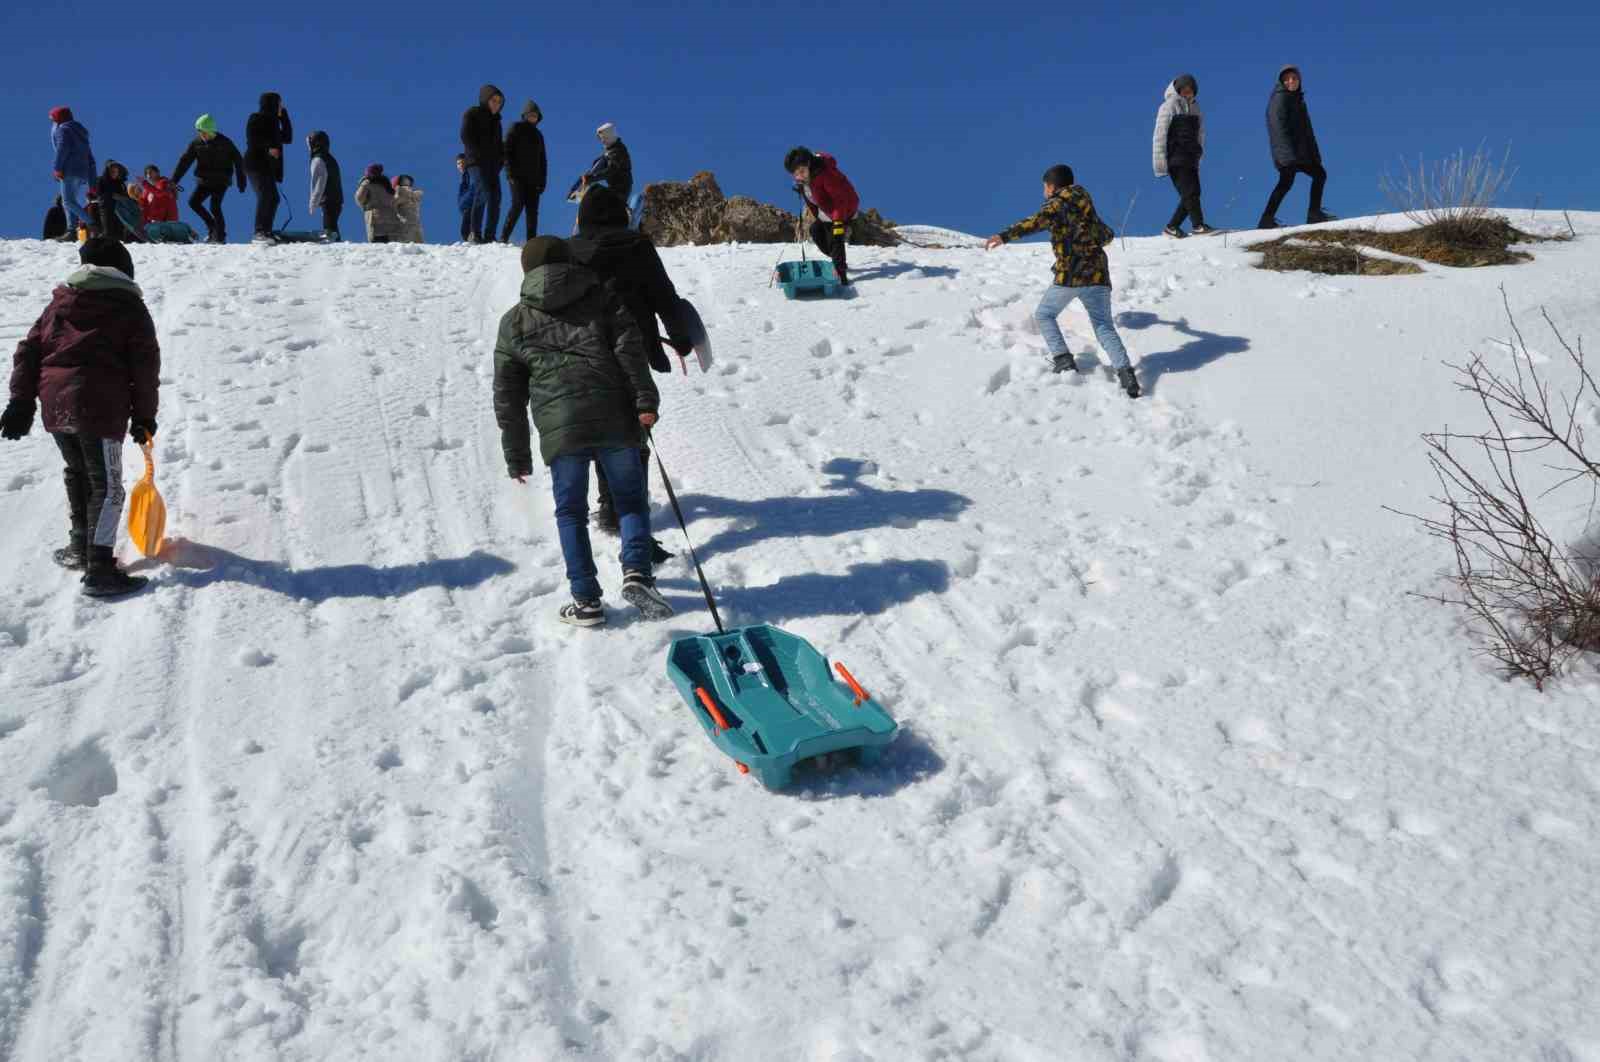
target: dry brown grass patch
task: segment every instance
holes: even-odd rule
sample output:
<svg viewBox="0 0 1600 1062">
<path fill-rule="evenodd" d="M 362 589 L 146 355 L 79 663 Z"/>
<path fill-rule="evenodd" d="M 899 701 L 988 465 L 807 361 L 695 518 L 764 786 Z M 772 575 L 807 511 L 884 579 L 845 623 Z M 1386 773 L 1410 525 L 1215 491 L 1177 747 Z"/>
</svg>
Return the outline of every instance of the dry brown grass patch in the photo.
<svg viewBox="0 0 1600 1062">
<path fill-rule="evenodd" d="M 1349 228 L 1308 230 L 1246 247 L 1265 256 L 1258 267 L 1280 271 L 1301 269 L 1320 273 L 1342 275 L 1389 275 L 1421 273 L 1421 269 L 1408 263 L 1393 262 L 1360 254 L 1360 248 L 1370 248 L 1446 266 L 1467 268 L 1518 263 L 1533 259 L 1530 253 L 1512 248 L 1518 244 L 1567 239 L 1532 235 L 1518 229 L 1499 214 L 1480 217 L 1444 219 L 1404 231 L 1392 232 Z"/>
</svg>

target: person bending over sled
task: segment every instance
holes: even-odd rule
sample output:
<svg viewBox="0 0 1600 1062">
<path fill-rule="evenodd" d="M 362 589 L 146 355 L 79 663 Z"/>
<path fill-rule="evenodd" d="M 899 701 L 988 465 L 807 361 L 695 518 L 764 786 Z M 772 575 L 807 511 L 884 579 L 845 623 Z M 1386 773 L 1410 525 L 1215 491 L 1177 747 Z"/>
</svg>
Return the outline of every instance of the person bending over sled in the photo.
<svg viewBox="0 0 1600 1062">
<path fill-rule="evenodd" d="M 521 255 L 524 274 L 519 303 L 502 316 L 495 345 L 494 408 L 509 476 L 522 484 L 533 471 L 528 419 L 531 410 L 542 457 L 551 475 L 558 531 L 573 601 L 559 609 L 562 623 L 589 628 L 606 622 L 587 526 L 588 473 L 591 462 L 605 469 L 621 524 L 622 596 L 650 620 L 670 617 L 674 610 L 656 589 L 652 571 L 650 518 L 644 490 L 640 452 L 646 430 L 656 423 L 659 396 L 645 357 L 640 329 L 618 294 L 591 269 L 571 261 L 567 243 L 552 237 L 538 237 L 525 244 Z"/>
<path fill-rule="evenodd" d="M 1108 260 L 1104 248 L 1114 237 L 1114 232 L 1100 219 L 1086 190 L 1076 183 L 1071 167 L 1059 164 L 1049 168 L 1042 177 L 1045 202 L 1038 212 L 991 237 L 985 246 L 988 251 L 1026 235 L 1048 229 L 1054 254 L 1053 285 L 1047 290 L 1034 315 L 1057 373 L 1077 370 L 1056 319 L 1072 301 L 1081 299 L 1099 343 L 1115 367 L 1118 381 L 1131 399 L 1141 396 L 1140 384 L 1113 323 L 1110 305 L 1111 284 Z"/>
<path fill-rule="evenodd" d="M 814 153 L 802 146 L 788 151 L 784 163 L 785 170 L 797 181 L 795 188 L 805 202 L 805 214 L 811 221 L 810 234 L 817 247 L 833 261 L 841 284 L 848 285 L 846 246 L 848 228 L 859 207 L 859 198 L 851 183 L 838 167 L 836 160 L 826 153 Z"/>
<path fill-rule="evenodd" d="M 83 592 L 94 597 L 118 596 L 141 588 L 147 579 L 126 574 L 115 564 L 114 549 L 124 501 L 121 464 L 124 435 L 142 445 L 156 434 L 160 355 L 154 324 L 133 279 L 134 267 L 128 248 L 114 240 L 96 236 L 79 247 L 82 266 L 55 289 L 51 301 L 15 352 L 9 402 L 0 418 L 0 438 L 16 441 L 31 431 L 37 403 L 43 410 L 44 429 L 52 435 L 64 459 L 70 526 L 69 544 L 52 555 L 58 565 L 84 571 Z"/>
</svg>

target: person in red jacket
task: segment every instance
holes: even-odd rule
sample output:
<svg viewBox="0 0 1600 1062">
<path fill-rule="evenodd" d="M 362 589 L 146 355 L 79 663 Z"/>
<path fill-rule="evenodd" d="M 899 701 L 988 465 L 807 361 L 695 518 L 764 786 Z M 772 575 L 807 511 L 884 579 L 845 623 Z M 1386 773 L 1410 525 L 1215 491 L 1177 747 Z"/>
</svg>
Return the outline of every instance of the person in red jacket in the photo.
<svg viewBox="0 0 1600 1062">
<path fill-rule="evenodd" d="M 176 190 L 169 180 L 161 175 L 159 168 L 152 164 L 146 166 L 143 172 L 140 200 L 143 221 L 147 224 L 159 222 L 175 222 L 179 220 Z"/>
<path fill-rule="evenodd" d="M 71 527 L 68 546 L 53 553 L 56 562 L 67 569 L 84 570 L 83 593 L 96 597 L 112 597 L 140 589 L 147 580 L 118 568 L 114 552 L 124 499 L 121 462 L 125 435 L 141 445 L 155 436 L 161 356 L 154 324 L 133 277 L 134 267 L 128 248 L 112 238 L 93 237 L 80 246 L 81 267 L 54 291 L 50 302 L 15 352 L 8 403 L 0 417 L 0 439 L 17 440 L 30 433 L 37 408 L 63 457 Z"/>
<path fill-rule="evenodd" d="M 834 262 L 841 284 L 849 284 L 845 251 L 848 226 L 859 210 L 859 198 L 852 184 L 839 168 L 835 159 L 826 153 L 814 153 L 802 146 L 791 149 L 785 157 L 784 167 L 797 183 L 795 187 L 805 202 L 805 215 L 811 219 L 810 233 L 816 246 Z"/>
</svg>

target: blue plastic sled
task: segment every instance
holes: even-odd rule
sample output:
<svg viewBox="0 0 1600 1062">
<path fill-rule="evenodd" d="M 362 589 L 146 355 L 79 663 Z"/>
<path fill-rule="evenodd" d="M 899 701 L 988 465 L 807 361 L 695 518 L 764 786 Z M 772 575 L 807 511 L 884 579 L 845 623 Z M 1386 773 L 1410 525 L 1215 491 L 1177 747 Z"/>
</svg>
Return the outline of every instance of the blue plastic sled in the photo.
<svg viewBox="0 0 1600 1062">
<path fill-rule="evenodd" d="M 866 693 L 842 664 L 835 665 L 839 678 L 835 678 L 828 659 L 803 639 L 766 624 L 733 629 L 723 634 L 683 637 L 671 643 L 666 671 L 714 744 L 736 761 L 741 772 L 753 772 L 771 790 L 787 786 L 796 763 L 837 751 L 858 749 L 861 764 L 874 764 L 895 735 L 897 723 Z"/>
<path fill-rule="evenodd" d="M 793 299 L 803 294 L 819 293 L 824 297 L 830 297 L 836 294 L 840 287 L 839 278 L 833 262 L 814 258 L 813 260 L 781 262 L 776 268 L 776 279 L 788 298 Z"/>
</svg>

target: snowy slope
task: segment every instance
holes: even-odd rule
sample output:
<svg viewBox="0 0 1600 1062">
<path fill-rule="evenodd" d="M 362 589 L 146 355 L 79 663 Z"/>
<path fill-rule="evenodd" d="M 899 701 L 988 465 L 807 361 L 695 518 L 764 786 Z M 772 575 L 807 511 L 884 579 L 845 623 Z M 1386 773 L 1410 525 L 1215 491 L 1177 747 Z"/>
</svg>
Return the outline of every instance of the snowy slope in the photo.
<svg viewBox="0 0 1600 1062">
<path fill-rule="evenodd" d="M 716 336 L 713 372 L 664 379 L 660 448 L 729 621 L 777 621 L 848 664 L 904 728 L 883 769 L 815 775 L 793 792 L 768 794 L 707 743 L 662 672 L 668 640 L 711 625 L 681 558 L 660 573 L 680 619 L 648 626 L 627 615 L 608 559 L 612 627 L 577 633 L 553 621 L 565 591 L 547 488 L 506 480 L 490 403 L 492 329 L 520 283 L 513 250 L 415 247 L 155 248 L 134 251 L 165 348 L 158 468 L 174 543 L 146 595 L 111 606 L 87 602 L 48 558 L 66 526 L 54 449 L 39 434 L 0 452 L 0 1059 L 319 1059 L 1599 1059 L 1600 676 L 1592 662 L 1547 694 L 1498 679 L 1470 654 L 1459 616 L 1413 597 L 1447 561 L 1438 544 L 1379 506 L 1424 507 L 1431 485 L 1417 433 L 1471 418 L 1444 365 L 1505 335 L 1499 284 L 1538 347 L 1530 311 L 1546 305 L 1571 334 L 1600 332 L 1600 215 L 1586 215 L 1580 242 L 1538 247 L 1533 265 L 1402 278 L 1317 278 L 1256 272 L 1235 242 L 1135 240 L 1113 250 L 1117 310 L 1151 396 L 1129 403 L 1099 366 L 1078 379 L 1048 375 L 1029 314 L 1048 273 L 1049 248 L 855 250 L 856 299 L 790 304 L 766 284 L 772 248 L 684 249 L 663 257 Z M 0 336 L 24 332 L 72 260 L 70 248 L 0 243 Z M 1064 319 L 1076 351 L 1095 349 L 1077 310 Z"/>
</svg>

